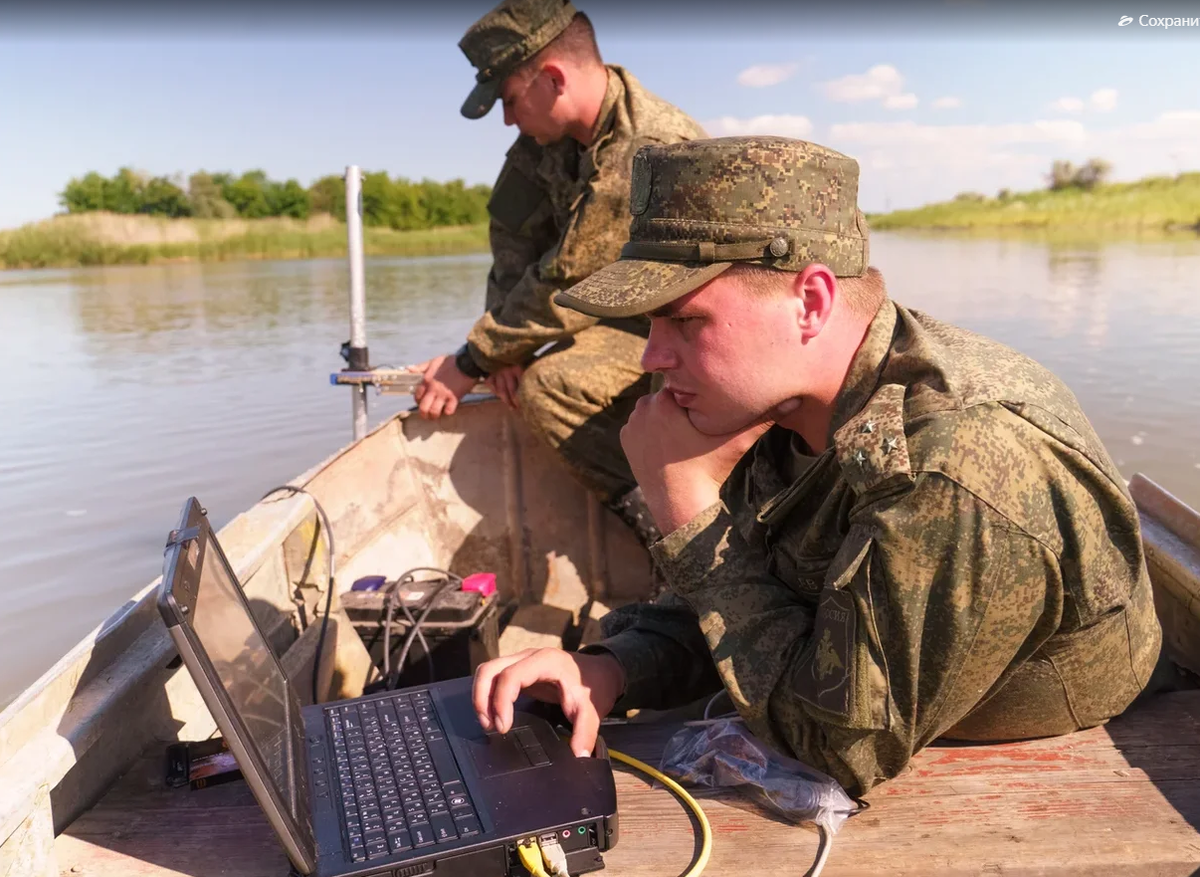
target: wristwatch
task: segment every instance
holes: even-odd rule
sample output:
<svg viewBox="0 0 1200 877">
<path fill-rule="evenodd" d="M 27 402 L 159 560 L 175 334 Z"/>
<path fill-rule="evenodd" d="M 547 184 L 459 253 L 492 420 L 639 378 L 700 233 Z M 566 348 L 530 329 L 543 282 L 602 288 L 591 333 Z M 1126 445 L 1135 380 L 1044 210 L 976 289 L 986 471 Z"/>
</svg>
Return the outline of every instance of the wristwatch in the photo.
<svg viewBox="0 0 1200 877">
<path fill-rule="evenodd" d="M 469 352 L 468 345 L 464 343 L 460 349 L 455 353 L 455 365 L 464 374 L 477 380 L 488 377 L 488 372 L 479 367 Z"/>
</svg>

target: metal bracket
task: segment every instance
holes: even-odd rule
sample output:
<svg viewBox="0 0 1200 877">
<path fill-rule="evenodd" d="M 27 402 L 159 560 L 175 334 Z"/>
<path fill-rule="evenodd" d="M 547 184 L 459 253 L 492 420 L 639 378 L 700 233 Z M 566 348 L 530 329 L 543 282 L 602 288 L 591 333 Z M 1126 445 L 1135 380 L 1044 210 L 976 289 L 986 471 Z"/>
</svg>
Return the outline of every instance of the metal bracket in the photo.
<svg viewBox="0 0 1200 877">
<path fill-rule="evenodd" d="M 176 545 L 182 545 L 195 540 L 200 536 L 200 528 L 197 526 L 180 530 L 174 529 L 170 531 L 164 550 L 166 550 Z M 201 510 L 202 515 L 207 513 L 203 510 Z"/>
<path fill-rule="evenodd" d="M 411 395 L 422 382 L 422 374 L 399 369 L 390 369 L 380 368 L 372 370 L 354 370 L 350 369 L 330 374 L 330 384 L 336 386 L 373 386 L 382 394 Z M 492 395 L 491 389 L 484 382 L 477 382 L 469 393 Z"/>
</svg>

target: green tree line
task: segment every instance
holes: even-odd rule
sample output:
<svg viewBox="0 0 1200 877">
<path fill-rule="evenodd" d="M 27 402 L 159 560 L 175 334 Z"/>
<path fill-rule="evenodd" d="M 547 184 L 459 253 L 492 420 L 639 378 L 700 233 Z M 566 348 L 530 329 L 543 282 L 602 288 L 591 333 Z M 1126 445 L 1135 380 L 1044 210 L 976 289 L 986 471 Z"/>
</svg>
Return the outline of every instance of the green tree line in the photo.
<svg viewBox="0 0 1200 877">
<path fill-rule="evenodd" d="M 324 176 L 305 189 L 294 178 L 281 182 L 270 179 L 262 169 L 241 174 L 197 172 L 189 177 L 185 186 L 181 178 L 152 177 L 125 167 L 109 178 L 94 171 L 70 180 L 58 198 L 69 214 L 102 210 L 125 214 L 145 214 L 169 217 L 234 218 L 292 217 L 300 220 L 322 211 L 345 220 L 345 183 L 340 175 Z M 468 186 L 460 179 L 443 182 L 390 178 L 386 172 L 372 172 L 363 176 L 362 194 L 364 225 L 405 230 L 484 223 L 491 190 L 487 185 Z"/>
</svg>

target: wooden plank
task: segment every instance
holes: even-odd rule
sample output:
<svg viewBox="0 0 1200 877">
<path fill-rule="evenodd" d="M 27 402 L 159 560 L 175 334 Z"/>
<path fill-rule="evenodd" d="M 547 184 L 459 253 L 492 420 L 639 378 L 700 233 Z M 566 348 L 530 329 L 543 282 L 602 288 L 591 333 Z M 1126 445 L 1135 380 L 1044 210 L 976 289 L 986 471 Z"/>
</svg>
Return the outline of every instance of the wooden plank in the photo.
<svg viewBox="0 0 1200 877">
<path fill-rule="evenodd" d="M 868 794 L 870 809 L 848 821 L 836 838 L 825 875 L 1028 874 L 1119 874 L 1192 875 L 1200 864 L 1200 741 L 1196 731 L 1200 691 L 1161 697 L 1104 727 L 1054 740 L 987 746 L 936 746 L 917 754 L 909 772 Z M 723 795 L 702 801 L 715 833 L 711 873 L 797 874 L 809 865 L 815 852 L 815 834 L 761 817 L 735 796 Z M 620 874 L 682 873 L 691 851 L 687 815 L 663 793 L 621 782 L 621 844 L 605 857 L 607 865 Z M 667 729 L 629 725 L 605 730 L 609 744 L 656 764 Z"/>
<path fill-rule="evenodd" d="M 826 877 L 877 877 L 881 875 L 1066 875 L 1107 874 L 1188 877 L 1200 864 L 1200 691 L 1161 696 L 1103 727 L 1057 739 L 985 746 L 937 745 L 916 755 L 910 771 L 868 794 L 869 809 L 848 821 L 836 837 Z M 56 852 L 65 877 L 76 867 L 91 877 L 209 877 L 256 877 L 286 873 L 285 857 L 242 782 L 194 792 L 163 787 L 159 754 L 150 752 L 102 801 L 58 838 Z M 609 872 L 627 877 L 681 874 L 698 848 L 691 816 L 669 792 L 653 786 L 642 775 L 617 767 L 621 842 L 604 857 Z M 709 874 L 797 875 L 810 865 L 818 847 L 816 833 L 808 826 L 790 826 L 762 813 L 734 792 L 700 798 L 715 833 Z M 656 765 L 676 724 L 605 726 L 609 745 Z"/>
<path fill-rule="evenodd" d="M 0 848 L 0 877 L 57 877 L 59 872 L 55 852 L 49 789 L 41 788 L 28 815 Z"/>
<path fill-rule="evenodd" d="M 285 854 L 245 783 L 241 781 L 200 790 L 172 789 L 165 785 L 163 752 L 149 752 L 109 790 L 104 799 L 56 839 L 56 852 L 63 877 L 109 877 L 285 877 L 289 868 Z"/>
</svg>

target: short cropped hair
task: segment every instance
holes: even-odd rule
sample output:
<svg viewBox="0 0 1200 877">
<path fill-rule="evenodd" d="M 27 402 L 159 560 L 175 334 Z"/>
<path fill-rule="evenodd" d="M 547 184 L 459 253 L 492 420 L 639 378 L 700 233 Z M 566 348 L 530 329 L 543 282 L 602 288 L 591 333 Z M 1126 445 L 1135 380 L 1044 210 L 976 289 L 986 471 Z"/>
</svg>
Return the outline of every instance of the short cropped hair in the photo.
<svg viewBox="0 0 1200 877">
<path fill-rule="evenodd" d="M 588 16 L 582 12 L 577 12 L 565 29 L 554 39 L 534 55 L 520 65 L 515 72 L 523 75 L 533 71 L 552 58 L 568 60 L 581 66 L 602 65 L 603 61 L 596 41 L 594 28 Z"/>
<path fill-rule="evenodd" d="M 843 298 L 854 313 L 868 316 L 873 315 L 886 297 L 886 285 L 882 274 L 876 267 L 869 267 L 864 275 L 857 277 L 837 277 L 837 285 Z M 744 288 L 753 293 L 768 295 L 779 291 L 796 276 L 796 272 L 786 272 L 752 264 L 735 264 L 728 272 L 737 278 Z"/>
</svg>

